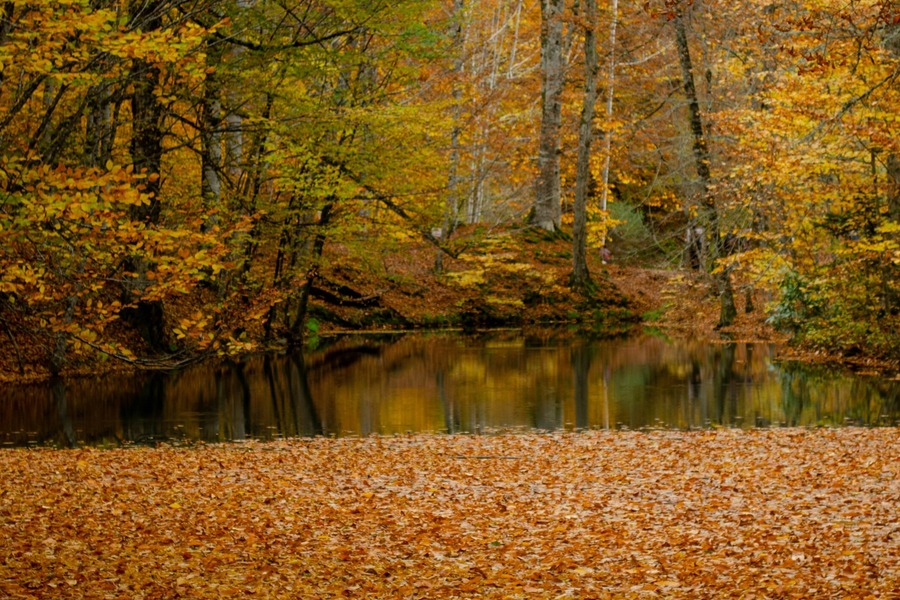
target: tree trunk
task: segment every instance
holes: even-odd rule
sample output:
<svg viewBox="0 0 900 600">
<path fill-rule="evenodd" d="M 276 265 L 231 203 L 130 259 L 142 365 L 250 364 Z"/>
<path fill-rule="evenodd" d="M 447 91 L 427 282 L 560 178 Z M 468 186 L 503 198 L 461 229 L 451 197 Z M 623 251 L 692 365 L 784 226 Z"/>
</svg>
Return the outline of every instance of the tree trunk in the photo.
<svg viewBox="0 0 900 600">
<path fill-rule="evenodd" d="M 564 58 L 562 50 L 563 38 L 563 21 L 564 0 L 541 0 L 541 14 L 542 18 L 541 35 L 542 101 L 542 110 L 539 140 L 538 163 L 538 179 L 536 185 L 535 200 L 531 223 L 548 231 L 554 231 L 559 228 L 561 212 L 560 162 L 561 97 L 563 84 Z"/>
<path fill-rule="evenodd" d="M 201 192 L 207 212 L 206 226 L 213 226 L 218 220 L 215 212 L 219 207 L 221 199 L 222 141 L 222 114 L 220 74 L 216 71 L 221 67 L 222 53 L 222 43 L 209 40 L 207 44 L 207 56 L 208 72 L 206 77 L 202 109 L 202 121 L 200 134 L 201 146 Z"/>
<path fill-rule="evenodd" d="M 887 185 L 886 197 L 888 213 L 888 218 L 895 223 L 900 223 L 900 154 L 893 152 L 889 152 L 885 160 Z M 893 315 L 900 309 L 900 292 L 897 288 L 897 267 L 892 261 L 888 261 L 882 277 L 883 285 L 882 293 L 885 313 Z M 900 23 L 896 22 L 886 28 L 884 43 L 886 49 L 895 57 L 900 57 Z M 900 236 L 895 233 L 892 238 L 896 241 L 900 240 Z"/>
<path fill-rule="evenodd" d="M 887 201 L 890 218 L 895 221 L 900 222 L 900 154 L 891 151 L 886 158 L 886 170 L 888 187 L 887 194 Z M 884 45 L 894 57 L 900 58 L 900 24 L 895 24 L 886 28 Z"/>
<path fill-rule="evenodd" d="M 156 89 L 161 77 L 160 69 L 148 61 L 136 58 L 131 71 L 132 95 L 131 99 L 132 115 L 132 135 L 130 149 L 135 172 L 143 172 L 148 176 L 145 182 L 145 191 L 150 197 L 149 203 L 132 207 L 131 218 L 145 223 L 148 228 L 159 224 L 161 212 L 160 189 L 160 177 L 163 149 L 163 132 L 164 108 L 156 96 Z M 121 311 L 122 318 L 138 329 L 145 341 L 156 351 L 168 350 L 165 338 L 164 313 L 161 301 L 140 299 L 140 295 L 149 285 L 147 271 L 152 267 L 145 256 L 136 255 L 131 257 L 127 266 L 136 276 L 124 291 L 126 303 L 131 303 L 137 296 L 136 304 Z M 131 27 L 145 32 L 161 30 L 163 26 L 163 8 L 161 0 L 147 0 L 132 5 L 130 15 Z"/>
<path fill-rule="evenodd" d="M 618 0 L 610 0 L 610 14 L 609 53 L 607 67 L 606 112 L 606 130 L 604 140 L 602 179 L 600 207 L 603 212 L 605 218 L 608 205 L 609 180 L 613 131 L 611 125 L 613 114 L 616 61 L 616 40 L 618 20 Z M 601 246 L 605 249 L 607 234 L 604 226 Z"/>
<path fill-rule="evenodd" d="M 442 230 L 442 239 L 447 240 L 458 223 L 460 204 L 460 178 L 459 174 L 461 158 L 460 136 L 462 131 L 462 92 L 460 78 L 463 71 L 462 27 L 464 0 L 453 0 L 453 14 L 452 51 L 454 55 L 452 71 L 453 75 L 453 86 L 451 94 L 453 99 L 452 116 L 453 123 L 451 129 L 450 150 L 446 212 Z M 440 249 L 436 252 L 435 265 L 435 273 L 441 273 L 443 269 L 443 253 Z"/>
<path fill-rule="evenodd" d="M 7 41 L 9 33 L 13 28 L 15 24 L 13 19 L 15 12 L 16 3 L 11 1 L 3 2 L 2 11 L 0 14 L 0 46 L 5 45 Z M 6 70 L 0 70 L 0 89 L 4 83 L 6 75 Z"/>
<path fill-rule="evenodd" d="M 714 249 L 714 258 L 724 257 L 723 241 L 720 235 L 717 209 L 710 192 L 711 177 L 709 152 L 704 131 L 702 116 L 694 82 L 693 69 L 687 38 L 685 22 L 686 18 L 680 4 L 676 6 L 674 23 L 676 35 L 676 42 L 682 73 L 684 93 L 688 102 L 690 126 L 696 169 L 700 182 L 700 199 L 706 223 L 706 231 L 710 242 L 708 246 Z M 726 267 L 721 270 L 716 278 L 721 304 L 719 327 L 727 326 L 733 323 L 737 315 L 731 282 L 730 268 Z"/>
<path fill-rule="evenodd" d="M 322 208 L 319 226 L 320 230 L 316 233 L 313 243 L 311 260 L 312 264 L 307 271 L 305 285 L 301 293 L 297 308 L 289 330 L 292 345 L 302 343 L 303 335 L 303 328 L 306 323 L 309 299 L 313 288 L 319 275 L 320 264 L 326 240 L 325 228 L 329 225 L 334 205 L 330 203 Z"/>
<path fill-rule="evenodd" d="M 586 251 L 587 198 L 590 178 L 590 153 L 593 136 L 593 124 L 597 94 L 597 86 L 596 77 L 599 64 L 596 45 L 597 13 L 597 0 L 585 0 L 585 22 L 584 45 L 585 79 L 582 109 L 579 130 L 574 207 L 573 250 L 573 268 L 570 284 L 577 289 L 586 289 L 590 284 L 590 275 L 587 264 Z"/>
<path fill-rule="evenodd" d="M 155 90 L 160 80 L 161 73 L 158 67 L 143 59 L 135 59 L 131 71 L 132 91 L 132 128 L 131 153 L 135 171 L 157 176 L 146 181 L 145 190 L 150 196 L 150 204 L 135 206 L 132 212 L 133 218 L 154 225 L 159 222 L 161 207 L 159 196 L 160 185 L 159 174 L 161 170 L 163 133 L 162 125 L 164 109 L 156 97 Z M 162 10 L 160 0 L 146 0 L 132 5 L 131 22 L 144 32 L 162 29 Z"/>
</svg>

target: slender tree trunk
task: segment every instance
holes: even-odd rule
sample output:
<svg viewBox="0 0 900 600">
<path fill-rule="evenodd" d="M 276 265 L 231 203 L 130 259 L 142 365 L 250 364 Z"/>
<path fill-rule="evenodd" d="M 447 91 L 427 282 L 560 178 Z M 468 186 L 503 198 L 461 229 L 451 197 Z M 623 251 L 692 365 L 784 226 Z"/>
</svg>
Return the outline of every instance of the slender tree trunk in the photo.
<svg viewBox="0 0 900 600">
<path fill-rule="evenodd" d="M 201 192 L 207 212 L 206 226 L 213 226 L 219 221 L 215 211 L 220 207 L 222 187 L 220 176 L 222 169 L 222 115 L 220 74 L 216 71 L 221 68 L 222 53 L 222 42 L 207 40 L 207 62 L 208 68 L 202 105 L 202 122 L 200 134 L 201 146 Z"/>
<path fill-rule="evenodd" d="M 590 179 L 590 154 L 593 137 L 593 125 L 597 95 L 597 85 L 596 78 L 599 64 L 596 45 L 597 13 L 597 0 L 585 0 L 585 23 L 584 42 L 585 84 L 579 131 L 574 207 L 573 250 L 573 269 L 570 282 L 573 288 L 584 289 L 590 285 L 590 273 L 587 265 L 586 250 L 587 199 Z"/>
<path fill-rule="evenodd" d="M 296 312 L 290 326 L 291 342 L 298 345 L 303 340 L 303 327 L 306 321 L 309 299 L 313 288 L 319 276 L 320 263 L 326 240 L 326 235 L 324 230 L 330 222 L 334 205 L 329 203 L 323 207 L 319 224 L 320 229 L 315 236 L 312 249 L 311 266 L 307 271 L 305 285 L 301 293 Z"/>
<path fill-rule="evenodd" d="M 520 28 L 522 3 L 522 0 L 518 0 L 515 13 L 515 22 L 514 33 L 510 51 L 510 55 L 507 68 L 507 77 L 511 79 L 514 77 Z"/>
<path fill-rule="evenodd" d="M 53 333 L 53 345 L 51 352 L 49 363 L 49 368 L 52 376 L 59 376 L 67 362 L 67 336 L 64 331 L 58 330 Z M 77 296 L 72 295 L 66 299 L 66 307 L 61 316 L 62 326 L 68 326 L 72 321 L 78 301 Z"/>
<path fill-rule="evenodd" d="M 462 92 L 460 78 L 463 71 L 462 37 L 463 29 L 462 21 L 464 4 L 464 0 L 453 0 L 453 18 L 452 51 L 454 56 L 452 69 L 453 77 L 453 86 L 451 94 L 453 99 L 452 116 L 453 122 L 451 130 L 449 169 L 445 219 L 442 230 L 442 239 L 447 240 L 458 223 L 460 206 L 460 176 L 459 176 L 461 157 L 460 137 L 462 130 Z M 443 269 L 443 252 L 438 248 L 435 260 L 435 273 L 441 273 Z"/>
<path fill-rule="evenodd" d="M 245 196 L 247 200 L 248 214 L 255 214 L 258 200 L 262 190 L 267 167 L 267 158 L 266 145 L 269 138 L 269 131 L 261 125 L 251 144 L 251 155 L 247 169 L 247 175 L 245 181 Z M 254 224 L 249 238 L 245 240 L 243 262 L 241 269 L 242 278 L 249 274 L 251 263 L 258 247 L 261 223 L 258 219 Z M 260 119 L 260 123 L 267 123 L 271 117 L 274 98 L 271 93 L 266 93 L 266 101 Z"/>
<path fill-rule="evenodd" d="M 608 205 L 608 198 L 611 155 L 613 133 L 611 125 L 614 112 L 614 101 L 616 58 L 616 42 L 618 19 L 618 0 L 611 0 L 610 9 L 609 53 L 607 67 L 606 106 L 605 114 L 606 118 L 606 129 L 604 139 L 602 179 L 600 206 L 605 218 Z M 607 235 L 604 227 L 601 246 L 605 248 Z"/>
<path fill-rule="evenodd" d="M 674 23 L 676 35 L 676 43 L 681 66 L 684 92 L 688 102 L 690 125 L 696 169 L 701 185 L 700 195 L 702 207 L 706 221 L 708 238 L 717 258 L 723 257 L 723 241 L 720 235 L 717 209 L 710 192 L 711 177 L 710 166 L 710 157 L 704 131 L 702 116 L 694 82 L 694 72 L 687 37 L 684 13 L 679 3 L 676 7 Z M 730 267 L 720 271 L 716 278 L 721 304 L 719 327 L 728 326 L 735 320 L 737 313 L 731 281 Z"/>
<path fill-rule="evenodd" d="M 887 198 L 888 218 L 895 223 L 900 223 L 900 154 L 891 151 L 886 158 Z M 883 277 L 883 287 L 884 309 L 889 314 L 895 314 L 900 308 L 900 292 L 897 288 L 897 266 L 888 260 Z M 896 23 L 887 28 L 885 34 L 885 46 L 894 57 L 900 57 L 900 24 Z M 894 241 L 900 239 L 897 234 L 893 234 Z"/>
<path fill-rule="evenodd" d="M 565 4 L 563 0 L 541 0 L 541 32 L 542 110 L 539 140 L 538 163 L 538 179 L 536 185 L 534 208 L 530 223 L 549 231 L 554 231 L 559 228 L 561 213 L 560 158 L 561 97 L 563 85 L 564 57 L 562 50 L 563 40 L 563 25 L 562 18 Z"/>
</svg>

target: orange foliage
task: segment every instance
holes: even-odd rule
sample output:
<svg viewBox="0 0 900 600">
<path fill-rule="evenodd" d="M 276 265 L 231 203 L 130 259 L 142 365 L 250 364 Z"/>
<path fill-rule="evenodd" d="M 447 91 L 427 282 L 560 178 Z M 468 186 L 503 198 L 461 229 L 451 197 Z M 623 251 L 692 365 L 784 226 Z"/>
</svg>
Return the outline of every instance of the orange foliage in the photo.
<svg viewBox="0 0 900 600">
<path fill-rule="evenodd" d="M 546 435 L 373 437 L 177 448 L 137 448 L 109 451 L 5 450 L 0 457 L 4 477 L 0 485 L 0 594 L 7 598 L 226 597 L 249 594 L 275 598 L 368 597 L 445 598 L 601 598 L 894 597 L 900 584 L 900 540 L 895 533 L 900 457 L 895 429 L 848 429 L 673 432 L 596 432 Z"/>
</svg>

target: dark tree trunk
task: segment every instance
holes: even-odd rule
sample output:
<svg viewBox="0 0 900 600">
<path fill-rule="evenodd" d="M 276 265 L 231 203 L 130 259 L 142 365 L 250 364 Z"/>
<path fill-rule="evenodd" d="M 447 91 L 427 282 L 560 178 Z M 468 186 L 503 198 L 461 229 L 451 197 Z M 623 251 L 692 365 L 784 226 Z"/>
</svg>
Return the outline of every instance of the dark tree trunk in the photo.
<svg viewBox="0 0 900 600">
<path fill-rule="evenodd" d="M 724 258 L 722 237 L 720 235 L 717 208 L 710 192 L 711 175 L 710 166 L 710 157 L 705 135 L 702 116 L 694 82 L 694 72 L 687 37 L 685 21 L 686 17 L 679 3 L 676 7 L 674 23 L 676 35 L 676 43 L 682 72 L 683 88 L 688 104 L 692 144 L 697 174 L 700 181 L 700 198 L 706 222 L 706 231 L 710 242 L 708 246 L 714 251 L 714 258 Z M 716 278 L 721 304 L 719 327 L 727 326 L 733 323 L 737 315 L 731 281 L 730 269 L 726 267 L 720 271 Z"/>
<path fill-rule="evenodd" d="M 596 46 L 597 12 L 597 0 L 585 0 L 585 31 L 584 35 L 585 75 L 584 94 L 579 129 L 579 137 L 576 170 L 576 181 L 574 205 L 573 248 L 573 269 L 570 282 L 573 288 L 586 289 L 590 286 L 591 280 L 586 258 L 587 234 L 587 200 L 590 178 L 590 155 L 593 138 L 593 125 L 597 95 L 597 75 L 599 63 Z"/>
<path fill-rule="evenodd" d="M 131 101 L 132 111 L 132 127 L 131 154 L 135 172 L 144 172 L 149 176 L 145 185 L 145 190 L 150 196 L 150 204 L 142 204 L 133 208 L 132 217 L 151 225 L 158 224 L 161 211 L 161 205 L 159 196 L 160 184 L 159 176 L 161 169 L 163 146 L 163 126 L 164 108 L 157 99 L 155 90 L 160 81 L 161 74 L 158 67 L 143 59 L 136 59 L 131 70 L 131 82 L 133 89 Z M 163 27 L 162 14 L 161 0 L 146 0 L 132 4 L 130 16 L 132 27 L 146 32 L 159 30 Z"/>
<path fill-rule="evenodd" d="M 290 327 L 291 342 L 296 344 L 301 342 L 303 338 L 303 328 L 306 322 L 309 298 L 319 276 L 320 261 L 323 253 L 326 240 L 324 229 L 330 222 L 333 212 L 334 204 L 327 204 L 322 210 L 319 225 L 320 230 L 316 234 L 313 242 L 311 262 L 311 266 L 307 271 L 305 284 L 300 296 L 297 308 Z"/>
<path fill-rule="evenodd" d="M 133 91 L 131 97 L 132 119 L 131 157 L 135 172 L 146 174 L 145 191 L 150 197 L 149 203 L 132 207 L 131 218 L 144 223 L 149 227 L 158 225 L 161 213 L 160 186 L 160 177 L 163 149 L 163 130 L 164 108 L 157 99 L 155 91 L 160 82 L 161 73 L 158 67 L 143 59 L 134 60 L 130 78 Z M 148 301 L 138 298 L 133 307 L 122 310 L 122 317 L 139 331 L 146 342 L 156 351 L 167 350 L 163 306 L 159 300 Z M 145 0 L 131 5 L 130 22 L 132 29 L 148 32 L 162 29 L 163 2 L 159 0 Z M 124 290 L 126 303 L 131 303 L 149 284 L 146 274 L 151 267 L 146 257 L 137 255 L 129 259 L 127 267 L 136 275 L 133 282 Z"/>
<path fill-rule="evenodd" d="M 201 192 L 205 205 L 210 212 L 205 227 L 214 226 L 218 219 L 216 214 L 221 198 L 221 173 L 223 160 L 222 151 L 222 128 L 223 118 L 221 102 L 221 88 L 220 77 L 215 69 L 220 67 L 222 56 L 222 43 L 207 43 L 207 62 L 211 70 L 207 72 L 202 107 L 202 121 L 200 134 L 201 146 Z"/>
</svg>

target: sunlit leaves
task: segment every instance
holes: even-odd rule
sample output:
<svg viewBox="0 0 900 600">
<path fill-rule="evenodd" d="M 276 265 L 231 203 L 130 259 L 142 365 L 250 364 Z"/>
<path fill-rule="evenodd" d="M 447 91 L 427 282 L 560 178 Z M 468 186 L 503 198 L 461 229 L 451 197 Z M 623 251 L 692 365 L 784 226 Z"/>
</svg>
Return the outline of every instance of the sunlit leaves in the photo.
<svg viewBox="0 0 900 600">
<path fill-rule="evenodd" d="M 200 55 L 196 52 L 206 32 L 199 26 L 185 21 L 151 31 L 129 22 L 121 7 L 94 8 L 97 2 L 12 2 L 4 4 L 5 18 L 0 50 L 0 142 L 0 243 L 0 286 L 9 307 L 15 307 L 16 328 L 33 341 L 35 360 L 65 339 L 76 357 L 95 358 L 107 353 L 130 357 L 129 349 L 105 336 L 128 304 L 187 292 L 220 270 L 221 244 L 218 238 L 173 224 L 152 228 L 131 218 L 137 208 L 150 205 L 161 174 L 135 168 L 131 162 L 128 94 L 134 92 L 129 83 L 136 60 L 159 69 L 163 76 L 155 83 L 154 94 L 169 104 L 172 83 L 196 81 Z M 139 259 L 151 266 L 138 286 L 132 266 Z M 140 291 L 124 301 L 122 291 L 130 287 Z M 189 257 L 176 254 L 189 248 Z"/>
<path fill-rule="evenodd" d="M 773 302 L 777 314 L 788 305 L 786 283 L 796 276 L 816 283 L 816 293 L 805 298 L 820 307 L 802 327 L 808 338 L 833 348 L 847 350 L 865 346 L 871 351 L 890 353 L 896 347 L 898 275 L 895 269 L 896 234 L 883 235 L 896 227 L 887 164 L 899 149 L 896 139 L 896 116 L 900 101 L 894 82 L 900 58 L 886 45 L 882 14 L 888 2 L 804 2 L 762 12 L 763 24 L 745 29 L 746 54 L 728 60 L 737 61 L 752 79 L 750 104 L 718 114 L 717 125 L 731 138 L 722 147 L 730 173 L 717 187 L 722 199 L 741 209 L 744 229 L 757 229 L 758 237 L 750 260 L 731 260 L 752 272 L 753 281 L 769 283 L 784 303 Z M 735 77 L 733 85 L 742 85 L 740 77 Z"/>
</svg>

